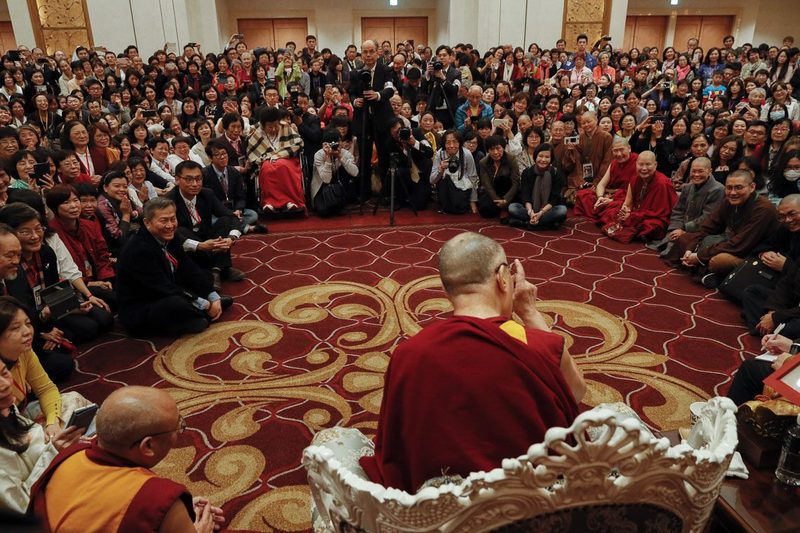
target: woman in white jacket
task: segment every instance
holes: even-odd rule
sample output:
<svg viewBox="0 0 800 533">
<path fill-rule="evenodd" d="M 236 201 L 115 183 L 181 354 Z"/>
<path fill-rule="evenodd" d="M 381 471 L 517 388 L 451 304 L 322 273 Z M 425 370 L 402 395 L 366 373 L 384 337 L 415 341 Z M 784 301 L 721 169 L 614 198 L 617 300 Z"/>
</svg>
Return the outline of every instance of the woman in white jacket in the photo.
<svg viewBox="0 0 800 533">
<path fill-rule="evenodd" d="M 85 430 L 74 426 L 60 431 L 51 438 L 46 437 L 43 426 L 35 423 L 19 415 L 14 405 L 15 399 L 12 393 L 14 381 L 4 361 L 0 358 L 0 465 L 0 508 L 22 513 L 26 511 L 30 497 L 30 489 L 59 451 L 69 446 L 78 440 Z"/>
</svg>

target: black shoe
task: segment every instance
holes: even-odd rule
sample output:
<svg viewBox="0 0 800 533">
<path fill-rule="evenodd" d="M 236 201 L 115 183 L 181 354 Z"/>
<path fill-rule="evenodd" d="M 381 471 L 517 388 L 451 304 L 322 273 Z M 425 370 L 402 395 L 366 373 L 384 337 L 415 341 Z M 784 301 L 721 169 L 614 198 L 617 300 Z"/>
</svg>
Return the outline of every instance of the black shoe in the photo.
<svg viewBox="0 0 800 533">
<path fill-rule="evenodd" d="M 245 273 L 240 270 L 233 267 L 226 268 L 222 272 L 222 276 L 225 280 L 235 282 L 243 281 L 246 277 Z"/>
<path fill-rule="evenodd" d="M 250 227 L 250 233 L 257 234 L 268 234 L 269 232 L 268 228 L 264 225 L 259 224 L 255 224 Z"/>
<path fill-rule="evenodd" d="M 509 225 L 510 223 L 510 218 L 508 217 L 504 217 L 506 218 L 500 218 L 500 223 L 503 225 Z"/>
<path fill-rule="evenodd" d="M 508 225 L 512 227 L 516 227 L 521 228 L 526 226 L 525 222 L 519 219 L 513 218 L 509 218 L 508 221 Z"/>
<path fill-rule="evenodd" d="M 221 295 L 220 300 L 221 306 L 223 311 L 224 311 L 231 307 L 234 301 L 234 299 L 230 296 L 225 295 Z"/>
<path fill-rule="evenodd" d="M 723 278 L 717 274 L 713 273 L 710 273 L 703 276 L 700 281 L 703 286 L 708 289 L 717 289 L 722 282 Z"/>
<path fill-rule="evenodd" d="M 212 269 L 212 276 L 213 280 L 212 285 L 214 291 L 217 292 L 221 291 L 222 287 L 222 278 L 219 269 Z"/>
</svg>

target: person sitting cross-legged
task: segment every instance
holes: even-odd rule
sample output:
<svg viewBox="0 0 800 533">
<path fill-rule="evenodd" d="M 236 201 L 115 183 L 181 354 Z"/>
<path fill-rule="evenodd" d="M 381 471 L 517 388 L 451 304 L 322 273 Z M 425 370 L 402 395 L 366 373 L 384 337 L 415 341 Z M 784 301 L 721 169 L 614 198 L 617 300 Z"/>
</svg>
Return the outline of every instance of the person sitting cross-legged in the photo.
<svg viewBox="0 0 800 533">
<path fill-rule="evenodd" d="M 576 194 L 576 200 L 574 210 L 575 215 L 583 216 L 599 224 L 604 210 L 615 200 L 619 202 L 624 201 L 628 185 L 636 175 L 636 162 L 639 154 L 633 153 L 627 139 L 620 136 L 614 136 L 612 143 L 611 150 L 613 158 L 605 173 L 592 187 L 578 190 Z"/>
<path fill-rule="evenodd" d="M 514 203 L 509 206 L 510 225 L 522 227 L 529 229 L 558 229 L 566 219 L 568 211 L 560 194 L 564 184 L 563 175 L 553 161 L 553 147 L 546 143 L 536 147 L 534 154 L 534 165 L 526 169 L 521 175 L 520 195 L 522 203 Z"/>
<path fill-rule="evenodd" d="M 637 174 L 628 186 L 624 203 L 614 202 L 602 213 L 603 230 L 610 238 L 623 242 L 630 242 L 634 239 L 648 241 L 662 238 L 665 234 L 671 212 L 678 199 L 669 178 L 656 170 L 656 157 L 653 152 L 645 151 L 640 153 L 636 163 Z"/>
<path fill-rule="evenodd" d="M 175 168 L 177 187 L 165 196 L 175 202 L 178 222 L 177 236 L 184 248 L 199 266 L 212 272 L 215 290 L 221 290 L 221 280 L 240 281 L 245 279 L 244 273 L 232 266 L 231 247 L 242 234 L 242 224 L 235 214 L 222 204 L 210 189 L 203 187 L 202 166 L 192 161 L 184 161 Z"/>
<path fill-rule="evenodd" d="M 648 247 L 659 251 L 661 256 L 667 256 L 674 242 L 687 232 L 698 231 L 705 220 L 719 205 L 724 200 L 724 186 L 712 177 L 711 161 L 706 157 L 698 157 L 692 161 L 690 169 L 690 181 L 684 185 L 677 203 L 672 210 L 666 236 L 661 240 L 648 244 Z"/>
<path fill-rule="evenodd" d="M 743 262 L 755 247 L 778 229 L 777 210 L 767 198 L 757 196 L 753 175 L 748 171 L 736 169 L 727 176 L 725 186 L 725 199 L 714 212 L 709 215 L 697 231 L 685 233 L 678 238 L 665 258 L 668 263 L 690 269 L 706 288 L 716 288 L 731 271 Z"/>
<path fill-rule="evenodd" d="M 212 163 L 203 169 L 203 187 L 212 191 L 217 198 L 239 219 L 243 226 L 243 233 L 254 233 L 261 234 L 269 232 L 266 227 L 258 223 L 258 215 L 254 210 L 246 208 L 246 194 L 244 180 L 236 166 L 230 165 L 230 159 L 229 152 L 223 144 L 216 139 L 209 142 L 204 150 Z"/>
<path fill-rule="evenodd" d="M 223 311 L 233 303 L 230 297 L 221 297 L 213 288 L 212 276 L 199 267 L 184 250 L 180 239 L 175 237 L 178 227 L 175 202 L 168 198 L 158 197 L 145 204 L 143 223 L 144 227 L 132 237 L 123 249 L 118 261 L 116 288 L 120 323 L 132 334 L 145 336 L 164 335 L 178 335 L 202 331 L 221 316 Z"/>
<path fill-rule="evenodd" d="M 101 405 L 96 416 L 97 439 L 87 442 L 81 442 L 62 451 L 53 461 L 32 488 L 30 510 L 45 526 L 46 531 L 150 531 L 211 533 L 225 521 L 222 509 L 213 506 L 206 498 L 193 498 L 184 485 L 158 475 L 151 469 L 163 461 L 178 442 L 179 435 L 186 429 L 186 424 L 173 399 L 166 390 L 151 387 L 127 386 L 113 391 Z"/>
</svg>

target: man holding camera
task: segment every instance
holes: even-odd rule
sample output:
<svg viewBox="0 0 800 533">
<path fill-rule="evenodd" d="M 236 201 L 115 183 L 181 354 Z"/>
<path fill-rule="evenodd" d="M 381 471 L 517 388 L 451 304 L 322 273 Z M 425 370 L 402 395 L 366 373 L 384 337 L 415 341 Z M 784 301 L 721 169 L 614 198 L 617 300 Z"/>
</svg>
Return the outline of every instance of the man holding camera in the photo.
<svg viewBox="0 0 800 533">
<path fill-rule="evenodd" d="M 389 127 L 390 138 L 388 147 L 389 153 L 389 179 L 391 179 L 391 173 L 394 172 L 396 196 L 401 203 L 405 201 L 415 210 L 425 209 L 427 203 L 430 187 L 428 178 L 431 174 L 433 150 L 427 140 L 419 140 L 415 139 L 410 128 L 404 127 L 399 119 L 395 117 L 390 120 Z M 390 186 L 389 182 L 384 182 L 384 186 L 388 192 Z"/>
<path fill-rule="evenodd" d="M 455 113 L 457 109 L 457 100 L 461 83 L 461 71 L 454 65 L 455 59 L 453 50 L 449 46 L 443 45 L 436 49 L 436 58 L 429 62 L 425 74 L 428 87 L 428 109 L 432 111 L 437 121 L 441 122 L 446 130 L 453 128 L 455 123 Z"/>
<path fill-rule="evenodd" d="M 381 177 L 385 177 L 388 166 L 388 145 L 386 133 L 393 114 L 389 99 L 394 95 L 394 88 L 391 82 L 391 74 L 386 66 L 378 62 L 378 51 L 376 42 L 372 40 L 362 42 L 362 55 L 363 67 L 351 76 L 349 91 L 354 110 L 353 125 L 353 132 L 362 143 L 360 149 L 362 165 L 361 172 L 361 196 L 363 201 L 368 197 L 371 174 L 372 145 L 375 141 L 378 153 L 378 163 Z"/>
<path fill-rule="evenodd" d="M 579 136 L 565 138 L 564 143 L 566 147 L 564 157 L 573 165 L 565 165 L 569 168 L 574 165 L 572 172 L 568 176 L 567 183 L 563 194 L 567 204 L 572 207 L 575 203 L 578 190 L 592 186 L 595 178 L 604 176 L 611 162 L 612 136 L 598 127 L 598 120 L 595 112 L 585 112 L 581 118 L 581 132 Z"/>
</svg>

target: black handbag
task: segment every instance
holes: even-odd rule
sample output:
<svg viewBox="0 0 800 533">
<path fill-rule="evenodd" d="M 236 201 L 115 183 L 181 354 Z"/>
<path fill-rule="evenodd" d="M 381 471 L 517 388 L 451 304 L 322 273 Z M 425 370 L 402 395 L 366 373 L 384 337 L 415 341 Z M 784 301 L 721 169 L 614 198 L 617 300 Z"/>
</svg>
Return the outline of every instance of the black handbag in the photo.
<svg viewBox="0 0 800 533">
<path fill-rule="evenodd" d="M 322 186 L 315 200 L 315 210 L 321 214 L 331 214 L 343 208 L 345 204 L 345 193 L 343 185 L 337 181 Z"/>
<path fill-rule="evenodd" d="M 747 259 L 740 265 L 733 270 L 723 281 L 717 289 L 730 299 L 738 302 L 742 301 L 745 289 L 754 285 L 759 285 L 771 289 L 775 287 L 781 274 L 773 270 L 767 266 L 758 258 L 752 257 Z"/>
</svg>

